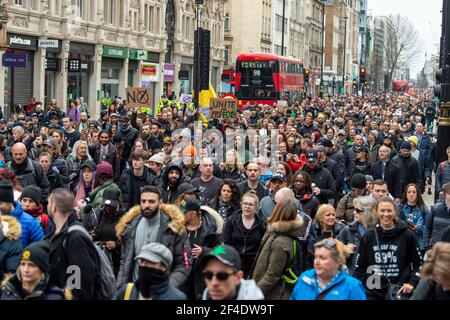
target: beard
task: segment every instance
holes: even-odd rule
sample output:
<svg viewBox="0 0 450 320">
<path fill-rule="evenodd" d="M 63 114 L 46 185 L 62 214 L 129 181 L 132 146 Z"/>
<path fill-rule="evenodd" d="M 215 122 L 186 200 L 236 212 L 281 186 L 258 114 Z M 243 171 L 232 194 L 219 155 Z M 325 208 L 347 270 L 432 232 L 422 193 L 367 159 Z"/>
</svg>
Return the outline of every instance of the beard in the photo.
<svg viewBox="0 0 450 320">
<path fill-rule="evenodd" d="M 145 218 L 150 219 L 156 216 L 156 215 L 159 211 L 159 207 L 158 207 L 154 209 L 152 209 L 150 208 L 142 210 L 142 213 Z"/>
<path fill-rule="evenodd" d="M 150 136 L 151 135 L 145 132 L 144 131 L 141 135 L 142 140 L 146 141 Z"/>
</svg>

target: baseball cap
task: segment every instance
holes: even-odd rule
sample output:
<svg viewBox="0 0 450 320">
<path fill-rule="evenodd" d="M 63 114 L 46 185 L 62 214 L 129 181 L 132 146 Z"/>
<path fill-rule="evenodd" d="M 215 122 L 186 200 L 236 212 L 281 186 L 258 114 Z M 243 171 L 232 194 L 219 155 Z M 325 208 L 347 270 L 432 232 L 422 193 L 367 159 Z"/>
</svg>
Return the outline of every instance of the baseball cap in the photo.
<svg viewBox="0 0 450 320">
<path fill-rule="evenodd" d="M 273 174 L 271 178 L 270 177 L 269 181 L 278 180 L 282 182 L 286 182 L 287 180 L 286 176 L 284 174 L 280 173 L 277 173 Z"/>
<path fill-rule="evenodd" d="M 317 145 L 315 149 L 317 152 L 325 152 L 325 147 L 322 145 Z"/>
<path fill-rule="evenodd" d="M 325 147 L 332 148 L 333 146 L 332 141 L 330 139 L 326 138 L 322 138 L 321 141 L 321 145 Z"/>
<path fill-rule="evenodd" d="M 311 150 L 306 153 L 306 158 L 308 162 L 313 162 L 318 160 L 318 155 L 316 150 Z"/>
<path fill-rule="evenodd" d="M 341 130 L 343 129 L 339 130 L 338 135 L 344 135 L 345 136 L 346 134 L 345 130 Z"/>
<path fill-rule="evenodd" d="M 120 119 L 120 121 L 125 122 L 129 122 L 130 120 L 128 116 L 122 116 Z"/>
<path fill-rule="evenodd" d="M 191 193 L 198 192 L 198 188 L 197 190 L 192 184 L 188 183 L 182 183 L 178 188 L 179 195 L 180 194 L 187 193 Z"/>
<path fill-rule="evenodd" d="M 166 267 L 170 268 L 173 260 L 173 256 L 171 252 L 167 247 L 160 243 L 151 243 L 144 245 L 141 249 L 140 254 L 134 260 L 143 259 L 149 261 L 153 263 L 163 263 Z"/>
<path fill-rule="evenodd" d="M 112 117 L 119 117 L 117 113 L 113 113 L 109 116 Z"/>
<path fill-rule="evenodd" d="M 163 144 L 172 144 L 172 140 L 171 137 L 164 137 L 163 140 Z"/>
<path fill-rule="evenodd" d="M 228 245 L 219 245 L 214 248 L 209 252 L 200 260 L 200 265 L 203 270 L 207 264 L 210 259 L 215 259 L 226 265 L 239 270 L 241 269 L 241 259 L 236 249 Z"/>
<path fill-rule="evenodd" d="M 359 147 L 357 147 L 355 148 L 355 152 L 357 153 L 362 152 L 369 153 L 369 149 L 364 145 L 363 145 Z"/>
<path fill-rule="evenodd" d="M 196 211 L 196 212 L 200 211 L 201 203 L 194 197 L 186 197 L 188 198 L 184 199 L 181 201 L 179 206 L 180 206 L 181 211 L 185 213 L 189 211 Z"/>
<path fill-rule="evenodd" d="M 102 205 L 109 205 L 115 207 L 119 204 L 120 198 L 120 190 L 117 189 L 111 186 L 105 189 L 103 193 L 103 198 Z"/>
</svg>

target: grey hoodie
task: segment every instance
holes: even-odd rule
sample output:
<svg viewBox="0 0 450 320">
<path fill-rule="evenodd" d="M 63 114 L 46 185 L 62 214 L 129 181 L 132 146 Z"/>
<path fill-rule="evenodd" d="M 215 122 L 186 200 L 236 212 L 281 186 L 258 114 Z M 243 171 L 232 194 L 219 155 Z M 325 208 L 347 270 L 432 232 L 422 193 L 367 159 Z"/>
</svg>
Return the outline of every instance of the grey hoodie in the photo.
<svg viewBox="0 0 450 320">
<path fill-rule="evenodd" d="M 264 300 L 264 296 L 262 292 L 258 286 L 257 288 L 256 282 L 253 280 L 243 280 L 243 278 L 240 282 L 240 285 L 238 294 L 236 300 Z M 202 296 L 202 300 L 208 300 L 208 289 L 206 288 Z"/>
</svg>

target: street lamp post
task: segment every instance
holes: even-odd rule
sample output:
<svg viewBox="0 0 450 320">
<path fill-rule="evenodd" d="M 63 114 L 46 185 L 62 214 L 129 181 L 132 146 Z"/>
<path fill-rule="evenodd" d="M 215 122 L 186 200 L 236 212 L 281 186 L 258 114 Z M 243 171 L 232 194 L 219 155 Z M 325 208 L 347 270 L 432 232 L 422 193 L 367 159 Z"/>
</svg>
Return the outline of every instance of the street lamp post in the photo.
<svg viewBox="0 0 450 320">
<path fill-rule="evenodd" d="M 345 86 L 345 77 L 346 71 L 345 73 L 346 57 L 346 42 L 347 28 L 347 24 L 348 16 L 345 16 L 344 19 L 345 26 L 344 29 L 344 46 L 343 59 L 343 63 L 342 82 L 342 86 L 344 91 L 344 95 L 346 93 Z"/>
<path fill-rule="evenodd" d="M 195 8 L 196 26 L 196 30 L 194 44 L 194 74 L 194 106 L 198 111 L 200 110 L 199 101 L 200 88 L 201 84 L 200 83 L 201 79 L 200 78 L 201 69 L 200 62 L 201 64 L 200 57 L 201 53 L 200 52 L 201 45 L 200 41 L 201 41 L 200 37 L 197 31 L 200 29 L 200 16 L 201 18 L 200 11 L 201 7 L 203 4 L 203 0 L 195 0 L 196 7 Z"/>
<path fill-rule="evenodd" d="M 324 50 L 325 26 L 325 1 L 327 0 L 322 0 L 322 46 L 321 65 L 321 69 L 320 88 L 320 93 L 323 94 L 323 80 L 324 62 Z"/>
<path fill-rule="evenodd" d="M 283 0 L 282 17 L 282 34 L 281 51 L 281 56 L 284 56 L 284 50 L 285 32 L 285 12 L 286 0 Z"/>
</svg>

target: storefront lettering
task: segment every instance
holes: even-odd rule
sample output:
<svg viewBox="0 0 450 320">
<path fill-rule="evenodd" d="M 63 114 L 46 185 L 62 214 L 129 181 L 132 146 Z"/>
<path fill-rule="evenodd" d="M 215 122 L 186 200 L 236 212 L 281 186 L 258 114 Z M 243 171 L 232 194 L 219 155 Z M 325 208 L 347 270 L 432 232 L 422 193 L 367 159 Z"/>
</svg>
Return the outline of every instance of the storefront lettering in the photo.
<svg viewBox="0 0 450 320">
<path fill-rule="evenodd" d="M 122 50 L 114 49 L 109 49 L 108 54 L 111 55 L 117 56 L 121 56 L 123 55 L 123 51 Z"/>
<path fill-rule="evenodd" d="M 31 46 L 32 44 L 30 39 L 26 39 L 16 36 L 10 38 L 10 45 L 15 44 L 20 45 L 24 45 Z"/>
</svg>

